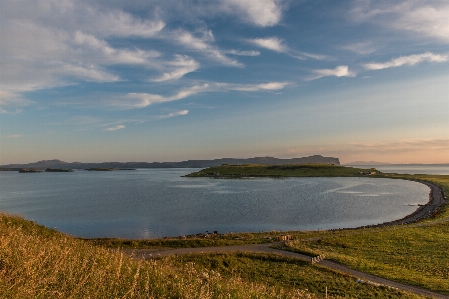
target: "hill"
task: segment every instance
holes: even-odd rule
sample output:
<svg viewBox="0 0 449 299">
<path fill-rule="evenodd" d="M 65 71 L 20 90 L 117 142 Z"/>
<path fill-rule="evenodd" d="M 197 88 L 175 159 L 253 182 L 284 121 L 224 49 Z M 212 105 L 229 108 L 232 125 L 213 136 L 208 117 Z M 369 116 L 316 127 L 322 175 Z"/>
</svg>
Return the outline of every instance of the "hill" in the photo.
<svg viewBox="0 0 449 299">
<path fill-rule="evenodd" d="M 266 165 L 248 164 L 240 165 L 222 164 L 224 165 L 207 168 L 187 175 L 187 177 L 223 177 L 227 178 L 250 177 L 351 177 L 374 174 L 378 172 L 376 169 L 365 169 L 349 167 L 321 164 L 297 164 L 275 165 Z"/>
<path fill-rule="evenodd" d="M 55 168 L 68 169 L 109 168 L 203 168 L 217 166 L 224 164 L 254 164 L 271 165 L 294 164 L 306 164 L 310 163 L 321 164 L 327 164 L 340 165 L 339 159 L 332 157 L 324 157 L 320 155 L 313 155 L 313 156 L 298 158 L 286 159 L 282 159 L 271 157 L 262 157 L 246 158 L 242 159 L 238 158 L 225 158 L 210 160 L 190 160 L 179 162 L 113 162 L 91 163 L 74 162 L 70 163 L 55 159 L 56 160 L 44 160 L 33 163 L 25 164 L 13 164 L 0 166 L 0 168 L 7 169 L 18 169 L 22 168 L 37 169 Z"/>
</svg>

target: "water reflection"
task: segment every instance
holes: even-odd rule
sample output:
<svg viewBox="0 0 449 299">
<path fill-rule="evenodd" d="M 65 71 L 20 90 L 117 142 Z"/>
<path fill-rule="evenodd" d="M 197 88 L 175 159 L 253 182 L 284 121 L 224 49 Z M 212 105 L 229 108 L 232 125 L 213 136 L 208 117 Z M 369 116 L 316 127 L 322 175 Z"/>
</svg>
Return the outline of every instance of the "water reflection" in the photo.
<svg viewBox="0 0 449 299">
<path fill-rule="evenodd" d="M 60 230 L 76 236 L 97 237 L 148 238 L 185 235 L 217 230 L 221 232 L 320 229 L 351 227 L 379 223 L 404 217 L 416 210 L 418 204 L 424 204 L 428 199 L 429 188 L 425 185 L 410 181 L 368 178 L 292 178 L 279 180 L 271 179 L 219 180 L 201 178 L 185 178 L 181 176 L 197 169 L 146 169 L 146 170 L 111 172 L 96 172 L 78 171 L 69 174 L 43 173 L 26 176 L 15 173 L 0 173 L 0 209 L 23 215 L 49 227 L 56 227 Z"/>
</svg>

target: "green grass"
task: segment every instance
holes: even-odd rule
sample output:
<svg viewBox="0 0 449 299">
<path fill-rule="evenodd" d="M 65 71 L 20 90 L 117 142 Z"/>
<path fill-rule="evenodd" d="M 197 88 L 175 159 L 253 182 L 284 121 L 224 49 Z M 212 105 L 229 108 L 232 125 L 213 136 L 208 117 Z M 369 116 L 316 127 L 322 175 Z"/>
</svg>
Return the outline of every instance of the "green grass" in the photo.
<svg viewBox="0 0 449 299">
<path fill-rule="evenodd" d="M 219 299 L 232 298 L 236 299 L 257 298 L 309 299 L 324 298 L 326 286 L 330 298 L 421 298 L 421 297 L 380 286 L 356 283 L 354 278 L 296 260 L 270 255 L 238 254 L 219 254 L 175 256 L 148 261 L 136 260 L 126 257 L 118 250 L 112 250 L 92 245 L 88 242 L 68 236 L 15 216 L 0 214 L 0 298 L 171 298 L 213 298 Z"/>
<path fill-rule="evenodd" d="M 366 272 L 387 278 L 419 286 L 449 295 L 449 221 L 437 221 L 449 217 L 448 205 L 446 205 L 434 219 L 426 220 L 418 224 L 388 227 L 364 230 L 347 231 L 328 233 L 327 237 L 313 241 L 304 241 L 298 240 L 290 243 L 291 248 L 296 251 L 313 255 L 324 254 L 327 258 Z M 449 191 L 449 176 L 411 175 L 392 175 L 396 178 L 418 179 L 436 183 L 443 187 L 446 195 Z"/>
<path fill-rule="evenodd" d="M 386 287 L 380 287 L 358 282 L 352 277 L 335 272 L 318 266 L 314 266 L 307 262 L 271 254 L 260 254 L 238 253 L 236 254 L 215 254 L 187 255 L 172 257 L 173 261 L 177 264 L 192 263 L 199 267 L 206 268 L 218 273 L 224 277 L 236 277 L 255 283 L 263 282 L 269 286 L 279 288 L 297 288 L 309 291 L 324 297 L 326 293 L 326 287 L 329 296 L 333 296 L 347 298 L 419 298 L 419 296 L 408 294 Z"/>
<path fill-rule="evenodd" d="M 214 177 L 214 173 L 219 173 L 221 177 L 235 178 L 242 177 L 315 177 L 319 176 L 326 177 L 351 177 L 360 176 L 359 172 L 365 172 L 378 171 L 374 169 L 365 169 L 339 166 L 314 164 L 280 165 L 257 165 L 253 164 L 239 165 L 233 165 L 225 164 L 223 165 L 204 169 L 198 172 L 191 173 L 186 177 Z"/>
<path fill-rule="evenodd" d="M 237 275 L 231 276 L 222 276 L 205 267 L 186 262 L 173 262 L 171 258 L 149 261 L 140 261 L 127 258 L 117 250 L 110 250 L 92 245 L 88 242 L 59 233 L 18 217 L 0 214 L 0 298 L 43 298 L 174 298 L 212 298 L 216 299 L 233 298 L 237 299 L 256 298 L 295 298 L 300 299 L 307 298 L 314 299 L 320 297 L 299 288 L 271 286 L 262 281 L 248 280 Z"/>
<path fill-rule="evenodd" d="M 107 238 L 89 239 L 84 239 L 94 245 L 98 245 L 110 248 L 133 248 L 137 249 L 148 248 L 186 248 L 209 247 L 228 246 L 250 244 L 264 244 L 278 241 L 279 236 L 287 234 L 291 235 L 295 238 L 303 238 L 312 237 L 321 234 L 326 234 L 326 232 L 292 231 L 288 232 L 274 231 L 258 233 L 231 233 L 216 235 L 211 235 L 208 237 L 200 236 L 184 239 L 177 237 L 158 239 L 138 239 L 134 240 L 126 239 Z"/>
</svg>

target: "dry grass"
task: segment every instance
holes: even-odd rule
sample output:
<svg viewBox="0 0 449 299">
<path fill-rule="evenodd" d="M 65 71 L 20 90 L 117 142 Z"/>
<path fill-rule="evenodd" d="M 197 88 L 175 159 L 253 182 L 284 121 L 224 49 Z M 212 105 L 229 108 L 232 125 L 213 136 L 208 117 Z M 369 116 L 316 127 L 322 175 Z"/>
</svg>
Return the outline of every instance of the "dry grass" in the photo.
<svg viewBox="0 0 449 299">
<path fill-rule="evenodd" d="M 237 276 L 224 278 L 217 272 L 203 268 L 199 269 L 191 263 L 174 265 L 169 259 L 154 261 L 138 261 L 127 258 L 118 252 L 91 245 L 87 242 L 67 236 L 25 220 L 19 217 L 0 214 L 0 298 L 7 298 L 237 298 L 320 298 L 305 291 L 292 288 L 280 288 L 247 281 Z"/>
</svg>

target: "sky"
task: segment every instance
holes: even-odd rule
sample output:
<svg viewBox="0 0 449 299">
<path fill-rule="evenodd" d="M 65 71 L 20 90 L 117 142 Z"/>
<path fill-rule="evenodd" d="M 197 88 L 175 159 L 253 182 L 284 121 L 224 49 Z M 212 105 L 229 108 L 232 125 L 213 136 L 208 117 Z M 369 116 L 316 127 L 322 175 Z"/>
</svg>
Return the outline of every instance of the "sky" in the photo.
<svg viewBox="0 0 449 299">
<path fill-rule="evenodd" d="M 58 159 L 68 162 L 140 161 L 145 162 L 180 161 L 191 159 L 240 158 L 267 156 L 289 158 L 316 155 L 339 157 L 341 164 L 356 161 L 373 161 L 393 163 L 449 163 L 449 0 L 422 1 L 224 0 L 138 0 L 134 1 L 114 0 L 0 0 L 0 165 Z"/>
</svg>

